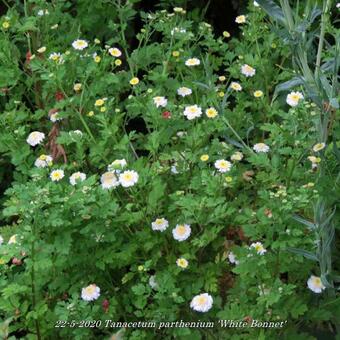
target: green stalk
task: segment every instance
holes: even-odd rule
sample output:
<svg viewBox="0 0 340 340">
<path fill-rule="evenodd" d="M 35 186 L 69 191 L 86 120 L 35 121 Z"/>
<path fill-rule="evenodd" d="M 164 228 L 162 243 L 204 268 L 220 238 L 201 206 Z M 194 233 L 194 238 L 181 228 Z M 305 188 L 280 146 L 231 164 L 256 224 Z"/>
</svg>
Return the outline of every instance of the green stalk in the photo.
<svg viewBox="0 0 340 340">
<path fill-rule="evenodd" d="M 326 25 L 328 12 L 331 4 L 332 0 L 324 0 L 323 3 L 323 12 L 321 18 L 321 28 L 319 40 L 317 55 L 316 62 L 315 75 L 316 77 L 320 70 L 321 61 L 321 57 L 323 48 L 325 32 Z"/>
</svg>

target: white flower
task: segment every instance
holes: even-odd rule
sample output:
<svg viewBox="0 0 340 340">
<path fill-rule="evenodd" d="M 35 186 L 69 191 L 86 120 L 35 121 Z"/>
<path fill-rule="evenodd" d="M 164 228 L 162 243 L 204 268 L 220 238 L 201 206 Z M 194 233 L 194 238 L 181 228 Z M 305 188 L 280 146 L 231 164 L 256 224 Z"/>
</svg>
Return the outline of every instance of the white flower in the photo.
<svg viewBox="0 0 340 340">
<path fill-rule="evenodd" d="M 221 159 L 222 160 L 217 160 L 214 164 L 215 167 L 219 172 L 224 173 L 230 171 L 232 164 L 228 161 Z"/>
<path fill-rule="evenodd" d="M 260 242 L 255 242 L 257 243 L 252 243 L 250 246 L 250 248 L 254 248 L 259 255 L 263 255 L 268 251 L 262 246 L 264 245 Z"/>
<path fill-rule="evenodd" d="M 299 101 L 304 99 L 304 97 L 301 92 L 290 92 L 292 93 L 288 94 L 286 100 L 287 104 L 288 104 L 293 107 L 297 106 L 299 103 Z"/>
<path fill-rule="evenodd" d="M 8 242 L 8 244 L 16 244 L 17 242 L 17 238 L 16 240 L 17 236 L 16 234 L 15 234 L 11 236 Z"/>
<path fill-rule="evenodd" d="M 236 23 L 241 24 L 245 23 L 246 21 L 246 16 L 244 15 L 239 15 L 241 16 L 237 16 L 235 20 Z"/>
<path fill-rule="evenodd" d="M 242 153 L 238 151 L 237 151 L 232 155 L 231 155 L 230 159 L 233 161 L 240 161 L 242 160 L 244 156 L 243 153 Z"/>
<path fill-rule="evenodd" d="M 53 182 L 56 181 L 60 181 L 64 176 L 64 171 L 60 169 L 56 169 L 58 170 L 54 170 L 50 173 L 50 177 Z"/>
<path fill-rule="evenodd" d="M 236 257 L 232 252 L 229 252 L 228 257 L 228 259 L 231 264 L 235 264 L 235 265 L 239 264 L 239 262 Z"/>
<path fill-rule="evenodd" d="M 34 164 L 36 167 L 40 168 L 44 168 L 48 166 L 51 166 L 53 162 L 53 158 L 49 155 L 45 155 L 43 154 L 37 158 Z"/>
<path fill-rule="evenodd" d="M 324 149 L 326 145 L 325 143 L 318 143 L 313 146 L 313 150 L 314 152 L 318 152 Z"/>
<path fill-rule="evenodd" d="M 207 117 L 210 118 L 214 118 L 218 115 L 218 111 L 213 107 L 211 107 L 207 109 L 206 110 L 205 112 Z"/>
<path fill-rule="evenodd" d="M 78 39 L 74 41 L 73 41 L 72 45 L 74 49 L 78 50 L 82 50 L 88 47 L 88 42 L 86 40 Z"/>
<path fill-rule="evenodd" d="M 336 6 L 336 8 L 340 9 L 340 3 L 337 3 Z"/>
<path fill-rule="evenodd" d="M 261 6 L 256 2 L 258 1 L 253 1 L 253 5 L 256 7 L 257 7 Z"/>
<path fill-rule="evenodd" d="M 113 172 L 109 171 L 110 172 L 105 172 L 101 177 L 100 182 L 101 180 L 101 185 L 103 189 L 108 189 L 113 188 L 119 186 L 119 182 L 116 175 Z"/>
<path fill-rule="evenodd" d="M 176 261 L 177 266 L 184 269 L 187 268 L 189 263 L 188 262 L 185 258 L 178 258 Z"/>
<path fill-rule="evenodd" d="M 236 91 L 241 91 L 242 89 L 242 87 L 239 83 L 235 82 L 231 82 L 230 87 L 232 89 Z"/>
<path fill-rule="evenodd" d="M 53 112 L 55 113 L 51 113 L 49 116 L 50 121 L 52 121 L 54 123 L 63 119 L 59 117 L 59 112 Z"/>
<path fill-rule="evenodd" d="M 190 106 L 186 106 L 183 114 L 187 117 L 188 120 L 192 120 L 196 118 L 201 116 L 202 114 L 202 108 L 197 105 L 192 105 Z"/>
<path fill-rule="evenodd" d="M 28 144 L 32 145 L 30 146 L 35 146 L 39 144 L 44 140 L 45 136 L 45 134 L 41 132 L 35 131 L 33 132 L 31 132 L 26 140 Z"/>
<path fill-rule="evenodd" d="M 149 284 L 152 289 L 157 290 L 158 288 L 158 282 L 157 284 L 155 275 L 151 275 L 149 279 Z"/>
<path fill-rule="evenodd" d="M 86 174 L 81 172 L 76 172 L 72 174 L 69 179 L 71 185 L 73 185 L 73 186 L 77 184 L 77 182 L 81 182 L 85 180 L 86 178 Z"/>
<path fill-rule="evenodd" d="M 3 244 L 4 240 L 2 236 L 0 234 L 0 246 Z"/>
<path fill-rule="evenodd" d="M 187 96 L 191 94 L 192 94 L 192 90 L 190 88 L 186 87 L 181 87 L 177 89 L 177 94 L 183 97 Z"/>
<path fill-rule="evenodd" d="M 153 222 L 151 223 L 152 229 L 156 231 L 160 231 L 162 232 L 166 230 L 168 228 L 169 224 L 167 220 L 163 218 L 158 218 Z"/>
<path fill-rule="evenodd" d="M 321 277 L 319 277 L 312 275 L 311 275 L 307 282 L 308 288 L 314 292 L 317 293 L 322 293 L 323 290 L 327 288 L 323 285 L 323 284 L 320 278 Z"/>
<path fill-rule="evenodd" d="M 115 170 L 118 173 L 124 168 L 127 166 L 127 161 L 124 159 L 117 159 L 114 161 L 109 165 L 108 166 L 108 171 L 114 172 Z"/>
<path fill-rule="evenodd" d="M 120 57 L 122 54 L 122 52 L 117 48 L 109 48 L 109 50 L 108 51 L 111 56 L 116 57 Z"/>
<path fill-rule="evenodd" d="M 172 231 L 173 236 L 175 240 L 182 241 L 186 240 L 190 235 L 191 234 L 191 230 L 190 225 L 186 224 L 177 224 L 175 228 Z"/>
<path fill-rule="evenodd" d="M 264 143 L 258 143 L 253 146 L 253 150 L 258 153 L 262 152 L 266 153 L 270 150 L 269 146 Z"/>
<path fill-rule="evenodd" d="M 132 170 L 129 170 L 125 171 L 119 175 L 119 180 L 120 184 L 124 187 L 128 187 L 132 186 L 138 182 L 139 176 L 137 172 Z"/>
<path fill-rule="evenodd" d="M 157 108 L 160 107 L 165 107 L 167 105 L 167 101 L 166 97 L 161 96 L 157 96 L 153 98 L 153 101 Z"/>
<path fill-rule="evenodd" d="M 254 68 L 246 64 L 245 64 L 241 66 L 241 73 L 247 77 L 253 77 L 255 75 L 256 71 Z"/>
<path fill-rule="evenodd" d="M 185 61 L 185 65 L 191 67 L 191 66 L 195 66 L 200 65 L 200 60 L 197 58 L 190 58 Z"/>
<path fill-rule="evenodd" d="M 84 288 L 82 288 L 81 294 L 81 298 L 86 301 L 93 301 L 99 298 L 100 294 L 100 288 L 94 284 L 90 284 L 90 285 Z"/>
<path fill-rule="evenodd" d="M 59 53 L 54 52 L 49 55 L 49 59 L 59 64 L 63 64 L 64 63 L 64 59 L 62 55 Z"/>
<path fill-rule="evenodd" d="M 213 299 L 212 296 L 207 293 L 203 293 L 203 294 L 198 295 L 193 298 L 190 304 L 190 307 L 194 310 L 200 312 L 205 312 L 209 311 L 212 307 L 213 303 Z"/>
</svg>

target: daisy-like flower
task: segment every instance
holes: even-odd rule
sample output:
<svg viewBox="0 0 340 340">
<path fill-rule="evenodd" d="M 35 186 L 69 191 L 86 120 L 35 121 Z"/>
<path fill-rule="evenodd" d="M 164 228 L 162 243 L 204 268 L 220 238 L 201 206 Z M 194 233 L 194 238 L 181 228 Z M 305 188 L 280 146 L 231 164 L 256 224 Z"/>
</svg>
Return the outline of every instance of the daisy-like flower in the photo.
<svg viewBox="0 0 340 340">
<path fill-rule="evenodd" d="M 215 167 L 219 172 L 224 173 L 230 171 L 232 164 L 228 161 L 221 159 L 222 160 L 217 160 L 214 164 Z"/>
<path fill-rule="evenodd" d="M 185 61 L 185 65 L 191 67 L 191 66 L 195 66 L 200 65 L 200 60 L 197 58 L 190 58 Z"/>
<path fill-rule="evenodd" d="M 15 234 L 11 236 L 8 242 L 8 244 L 16 244 L 17 242 L 17 235 Z"/>
<path fill-rule="evenodd" d="M 231 36 L 229 32 L 227 31 L 223 31 L 223 33 L 222 33 L 225 38 L 229 38 Z"/>
<path fill-rule="evenodd" d="M 118 173 L 124 168 L 127 166 L 127 161 L 124 159 L 117 159 L 114 161 L 109 165 L 108 166 L 108 171 L 114 172 L 115 170 Z"/>
<path fill-rule="evenodd" d="M 45 134 L 41 132 L 37 131 L 33 131 L 35 132 L 31 132 L 26 140 L 29 145 L 34 146 L 35 146 L 39 144 L 44 140 L 45 136 Z"/>
<path fill-rule="evenodd" d="M 137 172 L 132 170 L 127 170 L 125 171 L 119 175 L 119 180 L 120 184 L 124 187 L 129 187 L 134 185 L 138 182 L 139 176 Z"/>
<path fill-rule="evenodd" d="M 231 82 L 230 87 L 232 89 L 236 91 L 242 91 L 242 86 L 237 82 Z"/>
<path fill-rule="evenodd" d="M 177 89 L 177 94 L 183 97 L 187 96 L 191 94 L 192 94 L 192 90 L 190 88 L 186 87 L 181 87 Z"/>
<path fill-rule="evenodd" d="M 100 294 L 100 289 L 97 285 L 93 284 L 90 284 L 90 285 L 84 288 L 82 288 L 81 294 L 81 298 L 85 301 L 93 301 L 99 298 Z"/>
<path fill-rule="evenodd" d="M 116 57 L 120 57 L 122 54 L 122 52 L 117 48 L 109 48 L 109 50 L 108 51 L 111 56 Z"/>
<path fill-rule="evenodd" d="M 239 24 L 242 24 L 246 22 L 246 16 L 244 15 L 239 15 L 241 16 L 237 16 L 235 19 L 235 22 Z"/>
<path fill-rule="evenodd" d="M 190 225 L 186 224 L 177 224 L 175 228 L 172 231 L 172 232 L 174 239 L 180 241 L 180 242 L 185 240 L 190 236 L 191 232 L 191 230 Z"/>
<path fill-rule="evenodd" d="M 49 60 L 51 60 L 55 62 L 56 63 L 60 64 L 64 63 L 64 59 L 62 55 L 59 53 L 54 52 L 49 55 Z"/>
<path fill-rule="evenodd" d="M 69 179 L 71 185 L 75 186 L 76 184 L 85 180 L 86 178 L 86 174 L 81 172 L 76 172 L 72 174 Z"/>
<path fill-rule="evenodd" d="M 163 232 L 164 231 L 168 228 L 169 224 L 167 220 L 164 218 L 158 218 L 153 222 L 152 221 L 151 226 L 154 231 L 159 231 Z"/>
<path fill-rule="evenodd" d="M 42 154 L 42 155 L 37 158 L 34 164 L 36 167 L 40 168 L 44 168 L 53 164 L 53 158 L 49 155 Z"/>
<path fill-rule="evenodd" d="M 104 105 L 105 103 L 105 99 L 103 98 L 98 99 L 96 100 L 94 105 L 97 107 L 100 107 Z"/>
<path fill-rule="evenodd" d="M 153 101 L 157 108 L 160 107 L 165 107 L 167 105 L 167 101 L 166 97 L 162 96 L 157 96 L 153 98 Z"/>
<path fill-rule="evenodd" d="M 55 112 L 54 112 L 50 114 L 49 113 L 49 117 L 50 121 L 54 123 L 63 119 L 60 117 L 59 116 L 59 112 L 57 111 Z"/>
<path fill-rule="evenodd" d="M 293 107 L 297 106 L 299 104 L 300 100 L 303 100 L 304 98 L 304 97 L 301 92 L 290 92 L 292 93 L 288 94 L 286 100 L 287 104 Z"/>
<path fill-rule="evenodd" d="M 74 91 L 79 92 L 82 88 L 82 84 L 80 83 L 75 83 L 73 87 Z"/>
<path fill-rule="evenodd" d="M 129 82 L 132 86 L 133 84 L 133 86 L 138 84 L 139 83 L 139 79 L 137 77 L 133 77 Z"/>
<path fill-rule="evenodd" d="M 185 258 L 178 258 L 176 261 L 177 266 L 184 269 L 188 267 L 189 263 L 188 262 Z"/>
<path fill-rule="evenodd" d="M 209 155 L 207 154 L 203 154 L 202 156 L 201 154 L 200 160 L 204 162 L 205 162 L 209 160 Z"/>
<path fill-rule="evenodd" d="M 237 151 L 232 155 L 231 155 L 230 159 L 233 161 L 240 161 L 242 160 L 244 156 L 243 153 L 242 153 L 238 151 Z"/>
<path fill-rule="evenodd" d="M 229 252 L 228 257 L 228 259 L 231 264 L 235 264 L 235 265 L 239 264 L 239 262 L 236 257 L 232 252 Z"/>
<path fill-rule="evenodd" d="M 254 97 L 259 98 L 263 96 L 263 91 L 259 90 L 258 90 L 253 93 Z"/>
<path fill-rule="evenodd" d="M 76 39 L 78 40 L 73 41 L 72 45 L 74 49 L 78 50 L 82 50 L 88 47 L 88 42 L 86 40 L 80 39 Z"/>
<path fill-rule="evenodd" d="M 253 150 L 257 153 L 262 153 L 260 152 L 266 153 L 270 150 L 269 146 L 264 143 L 258 143 L 253 146 Z"/>
<path fill-rule="evenodd" d="M 241 73 L 247 77 L 253 77 L 255 75 L 256 71 L 254 68 L 246 64 L 245 64 L 241 66 Z"/>
<path fill-rule="evenodd" d="M 192 105 L 190 106 L 186 106 L 183 114 L 187 117 L 188 120 L 192 120 L 201 116 L 202 114 L 202 108 L 197 105 Z"/>
<path fill-rule="evenodd" d="M 213 107 L 209 107 L 211 108 L 206 109 L 205 113 L 208 118 L 214 118 L 218 115 L 218 111 Z"/>
<path fill-rule="evenodd" d="M 190 307 L 194 310 L 200 312 L 207 312 L 211 309 L 213 304 L 213 300 L 212 296 L 207 293 L 202 293 L 202 294 L 195 296 L 192 300 L 190 304 Z"/>
<path fill-rule="evenodd" d="M 326 144 L 324 143 L 318 143 L 313 146 L 313 150 L 314 152 L 318 152 L 322 150 L 326 147 Z"/>
<path fill-rule="evenodd" d="M 105 172 L 101 177 L 100 182 L 101 180 L 101 185 L 103 189 L 108 189 L 113 188 L 119 186 L 119 182 L 116 175 L 113 172 L 109 171 L 110 172 Z"/>
<path fill-rule="evenodd" d="M 260 242 L 255 242 L 257 243 L 252 243 L 250 246 L 250 248 L 254 248 L 256 250 L 257 254 L 262 255 L 263 255 L 268 251 L 262 246 L 264 245 Z"/>
<path fill-rule="evenodd" d="M 54 170 L 50 173 L 50 177 L 53 182 L 58 181 L 60 181 L 64 176 L 64 171 L 60 169 L 56 169 L 58 170 Z"/>
<path fill-rule="evenodd" d="M 323 285 L 323 284 L 320 277 L 319 277 L 312 275 L 311 275 L 307 282 L 308 288 L 314 292 L 315 293 L 323 293 L 321 292 L 327 288 Z"/>
</svg>

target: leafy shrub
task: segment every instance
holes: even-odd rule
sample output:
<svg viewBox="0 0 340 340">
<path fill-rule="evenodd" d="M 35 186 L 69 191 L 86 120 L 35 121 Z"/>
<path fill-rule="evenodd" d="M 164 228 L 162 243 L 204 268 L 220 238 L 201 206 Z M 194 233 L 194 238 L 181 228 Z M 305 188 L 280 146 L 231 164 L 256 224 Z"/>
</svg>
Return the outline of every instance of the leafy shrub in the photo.
<svg viewBox="0 0 340 340">
<path fill-rule="evenodd" d="M 76 6 L 64 1 L 49 3 L 33 1 L 10 8 L 1 20 L 0 49 L 1 125 L 0 150 L 15 168 L 11 185 L 7 192 L 2 215 L 7 224 L 1 228 L 4 242 L 1 246 L 0 314 L 4 322 L 4 332 L 24 339 L 105 338 L 118 331 L 107 327 L 77 327 L 79 320 L 148 321 L 159 322 L 237 320 L 287 321 L 283 329 L 243 328 L 239 329 L 203 328 L 126 329 L 124 336 L 129 339 L 170 338 L 271 338 L 275 337 L 311 339 L 310 329 L 338 326 L 337 267 L 332 268 L 335 240 L 334 206 L 337 201 L 339 152 L 335 138 L 339 125 L 335 118 L 338 97 L 337 74 L 339 45 L 330 45 L 322 55 L 322 65 L 316 77 L 321 83 L 315 87 L 295 65 L 301 63 L 291 46 L 295 31 L 311 34 L 303 72 L 314 63 L 315 53 L 312 48 L 321 13 L 314 9 L 313 21 L 286 31 L 278 25 L 287 23 L 288 3 L 283 1 L 281 8 L 270 1 L 259 1 L 263 9 L 250 3 L 246 15 L 237 18 L 242 33 L 240 38 L 215 35 L 210 24 L 190 19 L 195 17 L 179 8 L 172 12 L 139 13 L 143 23 L 143 29 L 136 34 L 137 46 L 133 50 L 129 42 L 133 37 L 130 25 L 137 14 L 135 2 L 112 1 L 94 2 L 82 0 Z M 338 38 L 338 32 L 327 20 L 328 7 L 322 14 L 322 29 Z M 208 300 L 192 300 L 203 292 L 212 297 L 212 309 Z M 280 21 L 273 29 L 264 10 Z M 324 116 L 329 117 L 323 134 L 318 134 Z M 327 99 L 319 95 L 321 87 L 333 95 Z M 55 327 L 58 320 L 69 321 L 68 327 Z M 302 41 L 294 41 L 303 52 Z"/>
</svg>

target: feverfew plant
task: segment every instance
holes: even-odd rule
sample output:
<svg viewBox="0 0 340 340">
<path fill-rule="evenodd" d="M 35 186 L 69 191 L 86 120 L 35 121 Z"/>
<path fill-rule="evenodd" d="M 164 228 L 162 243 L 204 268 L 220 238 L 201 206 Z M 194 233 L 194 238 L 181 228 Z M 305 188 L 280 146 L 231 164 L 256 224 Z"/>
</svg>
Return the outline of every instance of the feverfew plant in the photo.
<svg viewBox="0 0 340 340">
<path fill-rule="evenodd" d="M 339 164 L 338 75 L 339 32 L 331 22 L 338 9 L 325 0 L 321 10 L 313 0 L 308 6 L 300 2 L 291 10 L 288 1 L 252 1 L 233 20 L 241 32 L 236 38 L 226 31 L 219 35 L 211 24 L 203 22 L 204 11 L 191 10 L 184 5 L 169 10 L 171 4 L 160 0 L 160 9 L 149 13 L 139 12 L 138 1 L 78 1 L 76 5 L 66 1 L 40 1 L 15 3 L 0 20 L 0 121 L 2 129 L 0 148 L 6 170 L 0 174 L 9 182 L 1 201 L 0 253 L 0 294 L 1 336 L 5 338 L 50 339 L 59 338 L 85 339 L 100 338 L 154 339 L 274 338 L 311 339 L 321 332 L 332 338 L 339 325 L 339 269 L 335 260 L 338 256 L 337 201 Z M 284 322 L 285 326 L 278 329 L 265 329 L 256 327 L 200 329 L 196 328 L 112 329 L 100 326 L 105 320 L 171 322 L 180 321 L 217 321 L 221 320 L 242 320 L 250 325 L 253 320 Z M 133 20 L 142 21 L 141 31 L 133 32 Z M 74 327 L 82 319 L 94 327 Z M 269 14 L 275 28 L 270 27 Z"/>
</svg>

